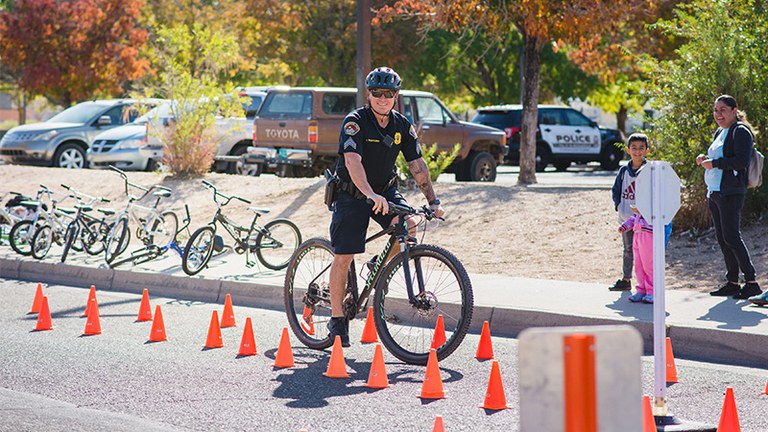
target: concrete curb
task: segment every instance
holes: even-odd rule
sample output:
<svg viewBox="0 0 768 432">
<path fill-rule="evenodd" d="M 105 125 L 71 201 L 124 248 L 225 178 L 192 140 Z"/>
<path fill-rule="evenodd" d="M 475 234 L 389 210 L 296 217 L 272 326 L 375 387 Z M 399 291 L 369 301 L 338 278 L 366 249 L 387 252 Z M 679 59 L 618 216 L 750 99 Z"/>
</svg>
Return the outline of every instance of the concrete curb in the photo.
<svg viewBox="0 0 768 432">
<path fill-rule="evenodd" d="M 188 300 L 223 304 L 225 294 L 230 293 L 233 301 L 238 305 L 284 311 L 282 283 L 265 283 L 169 275 L 161 272 L 144 272 L 80 266 L 0 257 L 0 278 L 87 287 L 94 283 L 100 290 L 127 292 L 140 294 L 144 288 L 149 288 L 153 295 Z M 768 335 L 753 331 L 707 328 L 678 323 L 669 326 L 668 334 L 673 340 L 675 357 L 754 367 L 762 367 L 768 357 Z M 606 317 L 578 315 L 571 313 L 523 308 L 510 305 L 492 306 L 475 304 L 470 332 L 479 333 L 485 320 L 490 322 L 494 336 L 517 337 L 522 330 L 533 327 L 552 327 L 629 324 L 636 328 L 642 335 L 646 354 L 652 353 L 653 324 L 649 320 L 627 317 L 617 319 Z"/>
</svg>

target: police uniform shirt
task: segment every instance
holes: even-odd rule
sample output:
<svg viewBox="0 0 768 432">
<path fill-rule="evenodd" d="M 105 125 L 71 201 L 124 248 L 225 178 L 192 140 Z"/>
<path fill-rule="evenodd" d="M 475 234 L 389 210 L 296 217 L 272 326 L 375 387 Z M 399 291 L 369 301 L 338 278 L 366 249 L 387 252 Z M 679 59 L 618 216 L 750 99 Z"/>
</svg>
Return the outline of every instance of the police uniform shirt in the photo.
<svg viewBox="0 0 768 432">
<path fill-rule="evenodd" d="M 402 151 L 406 161 L 410 162 L 421 157 L 421 149 L 415 129 L 406 117 L 394 110 L 391 111 L 390 120 L 386 128 L 381 128 L 378 123 L 372 110 L 367 106 L 358 109 L 347 115 L 343 122 L 340 137 L 339 154 L 353 152 L 359 154 L 362 158 L 362 163 L 369 183 L 376 193 L 382 193 L 382 189 L 397 174 L 395 163 L 398 153 Z M 352 181 L 344 165 L 344 158 L 340 157 L 337 171 L 338 175 L 346 181 Z"/>
</svg>

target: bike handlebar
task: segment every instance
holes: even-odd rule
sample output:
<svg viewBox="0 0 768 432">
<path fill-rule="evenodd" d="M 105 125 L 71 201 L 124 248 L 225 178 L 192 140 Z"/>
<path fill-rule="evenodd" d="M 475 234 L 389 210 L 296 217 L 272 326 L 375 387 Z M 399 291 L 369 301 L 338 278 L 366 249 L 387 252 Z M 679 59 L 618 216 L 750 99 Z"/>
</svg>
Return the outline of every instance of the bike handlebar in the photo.
<svg viewBox="0 0 768 432">
<path fill-rule="evenodd" d="M 437 216 L 428 206 L 422 206 L 422 208 L 418 209 L 409 206 L 396 204 L 388 201 L 388 214 L 392 214 L 401 216 L 416 215 L 422 215 L 428 220 L 436 219 L 443 220 L 445 219 Z M 370 199 L 366 199 L 366 202 L 371 205 L 373 205 L 373 201 Z"/>
<path fill-rule="evenodd" d="M 99 201 L 105 203 L 112 202 L 108 198 L 102 197 L 94 197 L 76 190 L 69 186 L 65 184 L 61 184 L 62 187 L 73 193 L 68 197 L 70 197 L 82 203 L 83 203 L 87 200 L 89 204 Z"/>
<path fill-rule="evenodd" d="M 241 201 L 247 204 L 252 204 L 251 201 L 239 196 L 234 195 L 230 196 L 225 195 L 219 192 L 218 191 L 215 185 L 206 180 L 202 180 L 203 184 L 214 192 L 214 201 L 218 204 L 222 206 L 226 206 L 232 199 L 236 199 Z M 215 198 L 218 196 L 222 197 L 225 201 L 221 203 Z"/>
</svg>

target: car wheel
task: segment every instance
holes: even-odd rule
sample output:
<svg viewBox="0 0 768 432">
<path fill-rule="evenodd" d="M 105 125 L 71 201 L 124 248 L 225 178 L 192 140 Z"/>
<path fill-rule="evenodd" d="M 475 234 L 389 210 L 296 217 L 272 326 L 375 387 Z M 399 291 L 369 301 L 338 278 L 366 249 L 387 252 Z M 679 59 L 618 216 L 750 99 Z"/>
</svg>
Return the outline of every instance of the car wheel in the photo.
<svg viewBox="0 0 768 432">
<path fill-rule="evenodd" d="M 87 166 L 85 151 L 79 146 L 73 143 L 67 143 L 60 146 L 57 150 L 54 157 L 54 166 L 64 168 L 79 169 L 86 168 Z"/>
<path fill-rule="evenodd" d="M 544 172 L 547 166 L 549 165 L 551 157 L 551 152 L 546 144 L 540 144 L 536 146 L 535 167 L 535 172 Z"/>
<path fill-rule="evenodd" d="M 557 171 L 565 171 L 570 167 L 571 163 L 571 161 L 557 161 L 553 163 L 553 164 Z"/>
<path fill-rule="evenodd" d="M 605 146 L 602 152 L 601 157 L 601 168 L 604 170 L 614 171 L 614 170 L 618 169 L 620 162 L 624 157 L 624 151 L 620 148 L 615 145 L 615 143 L 612 143 Z"/>
<path fill-rule="evenodd" d="M 153 159 L 148 159 L 147 162 L 146 166 L 144 171 L 148 172 L 152 172 L 156 170 L 158 167 L 157 161 Z"/>
<path fill-rule="evenodd" d="M 486 152 L 473 152 L 470 153 L 469 164 L 469 181 L 475 181 L 494 182 L 495 180 L 497 171 L 496 166 L 496 161 L 490 153 Z"/>
</svg>

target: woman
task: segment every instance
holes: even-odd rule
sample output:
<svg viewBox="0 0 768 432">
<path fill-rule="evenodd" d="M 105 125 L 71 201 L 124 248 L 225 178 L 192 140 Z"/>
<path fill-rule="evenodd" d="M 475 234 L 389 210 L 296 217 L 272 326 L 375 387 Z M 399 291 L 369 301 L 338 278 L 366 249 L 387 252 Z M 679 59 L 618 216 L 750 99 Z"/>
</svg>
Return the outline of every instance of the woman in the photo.
<svg viewBox="0 0 768 432">
<path fill-rule="evenodd" d="M 716 296 L 732 296 L 736 299 L 749 299 L 754 303 L 763 302 L 768 303 L 764 296 L 759 296 L 762 292 L 756 280 L 755 270 L 746 246 L 741 236 L 740 227 L 741 210 L 744 204 L 747 187 L 747 171 L 754 142 L 751 125 L 747 122 L 745 114 L 737 108 L 737 103 L 734 97 L 727 95 L 721 95 L 716 100 L 714 106 L 714 118 L 719 127 L 706 155 L 701 154 L 696 157 L 696 164 L 706 169 L 704 178 L 708 191 L 708 204 L 715 229 L 717 239 L 725 260 L 727 283 L 709 294 Z M 742 288 L 739 284 L 739 269 L 743 274 L 745 283 Z"/>
</svg>

